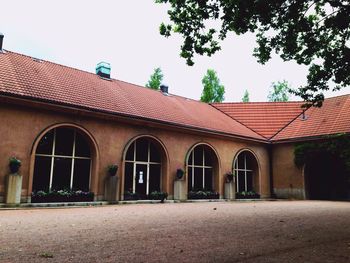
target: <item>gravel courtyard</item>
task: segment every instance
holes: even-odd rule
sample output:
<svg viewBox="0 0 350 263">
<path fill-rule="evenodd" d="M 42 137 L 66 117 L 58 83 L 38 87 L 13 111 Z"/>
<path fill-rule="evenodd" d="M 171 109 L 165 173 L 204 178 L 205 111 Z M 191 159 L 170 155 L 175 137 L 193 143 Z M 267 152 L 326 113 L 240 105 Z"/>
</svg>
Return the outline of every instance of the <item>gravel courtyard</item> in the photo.
<svg viewBox="0 0 350 263">
<path fill-rule="evenodd" d="M 350 202 L 295 201 L 280 201 L 270 202 L 260 201 L 258 202 L 222 202 L 116 205 L 101 207 L 46 209 L 0 210 L 0 262 L 323 262 L 350 262 Z"/>
</svg>

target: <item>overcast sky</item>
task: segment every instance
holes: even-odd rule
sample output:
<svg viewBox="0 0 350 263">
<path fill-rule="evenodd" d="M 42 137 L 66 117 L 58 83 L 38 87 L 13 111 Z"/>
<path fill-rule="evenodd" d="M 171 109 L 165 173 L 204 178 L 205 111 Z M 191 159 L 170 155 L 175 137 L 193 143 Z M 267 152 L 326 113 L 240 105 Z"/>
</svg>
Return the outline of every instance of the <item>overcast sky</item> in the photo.
<svg viewBox="0 0 350 263">
<path fill-rule="evenodd" d="M 199 100 L 203 88 L 201 81 L 207 69 L 211 68 L 217 71 L 219 77 L 226 90 L 225 101 L 241 101 L 246 88 L 250 92 L 250 101 L 266 101 L 269 89 L 272 82 L 287 80 L 293 88 L 298 87 L 306 82 L 307 68 L 292 62 L 284 62 L 276 55 L 267 65 L 259 65 L 251 54 L 255 45 L 255 39 L 253 35 L 236 36 L 232 35 L 224 41 L 221 51 L 212 57 L 195 57 L 195 66 L 189 67 L 179 55 L 181 42 L 181 36 L 174 36 L 167 39 L 159 35 L 158 29 L 161 22 L 168 22 L 166 5 L 155 4 L 153 0 L 106 0 L 102 1 L 80 0 L 49 0 L 13 0 L 1 2 L 0 31 L 5 35 L 3 48 L 9 50 L 62 64 L 94 73 L 96 63 L 103 61 L 111 63 L 112 71 L 112 77 L 118 79 L 144 86 L 155 67 L 161 67 L 164 74 L 164 81 L 169 87 L 169 92 L 175 94 Z M 327 93 L 326 97 L 350 93 L 350 87 L 336 93 Z"/>
</svg>

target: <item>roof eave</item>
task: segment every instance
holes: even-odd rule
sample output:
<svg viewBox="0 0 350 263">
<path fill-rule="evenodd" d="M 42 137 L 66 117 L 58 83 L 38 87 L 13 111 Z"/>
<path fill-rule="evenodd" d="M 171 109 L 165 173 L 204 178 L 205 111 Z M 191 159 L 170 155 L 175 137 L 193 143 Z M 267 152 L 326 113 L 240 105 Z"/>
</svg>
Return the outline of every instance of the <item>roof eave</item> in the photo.
<svg viewBox="0 0 350 263">
<path fill-rule="evenodd" d="M 30 103 L 39 103 L 48 104 L 57 107 L 73 109 L 89 113 L 95 113 L 104 114 L 110 116 L 114 116 L 128 119 L 137 120 L 164 125 L 171 127 L 175 127 L 191 131 L 200 131 L 204 133 L 209 134 L 223 136 L 230 138 L 245 140 L 261 143 L 269 144 L 269 141 L 262 139 L 228 133 L 207 129 L 200 127 L 193 126 L 164 121 L 133 115 L 122 113 L 113 112 L 104 110 L 87 107 L 79 105 L 75 105 L 51 100 L 38 98 L 34 98 L 30 96 L 26 96 L 10 93 L 1 92 L 0 95 L 1 97 L 6 98 L 18 100 L 24 100 Z"/>
</svg>

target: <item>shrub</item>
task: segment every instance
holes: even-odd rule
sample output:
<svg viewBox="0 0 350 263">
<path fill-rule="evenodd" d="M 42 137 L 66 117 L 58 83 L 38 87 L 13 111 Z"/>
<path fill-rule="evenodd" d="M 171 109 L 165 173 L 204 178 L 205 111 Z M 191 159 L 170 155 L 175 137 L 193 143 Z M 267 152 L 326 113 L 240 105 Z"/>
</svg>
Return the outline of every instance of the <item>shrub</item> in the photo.
<svg viewBox="0 0 350 263">
<path fill-rule="evenodd" d="M 253 191 L 244 191 L 240 192 L 237 192 L 236 194 L 236 198 L 239 199 L 259 199 L 260 197 L 261 196 L 257 193 Z"/>
<path fill-rule="evenodd" d="M 40 203 L 61 202 L 84 202 L 93 201 L 94 197 L 94 193 L 92 192 L 87 192 L 79 190 L 72 190 L 62 189 L 64 190 L 60 190 L 56 191 L 57 190 L 46 191 L 40 190 L 32 193 L 31 195 L 31 199 L 32 203 Z"/>
<path fill-rule="evenodd" d="M 124 200 L 137 200 L 139 199 L 139 195 L 136 193 L 134 193 L 130 191 L 125 191 L 124 194 Z"/>
<path fill-rule="evenodd" d="M 154 191 L 150 193 L 149 198 L 152 200 L 161 200 L 162 202 L 168 197 L 168 193 L 160 191 Z"/>
<path fill-rule="evenodd" d="M 219 199 L 219 193 L 214 191 L 211 191 L 200 190 L 196 191 L 190 191 L 188 194 L 188 199 Z"/>
</svg>

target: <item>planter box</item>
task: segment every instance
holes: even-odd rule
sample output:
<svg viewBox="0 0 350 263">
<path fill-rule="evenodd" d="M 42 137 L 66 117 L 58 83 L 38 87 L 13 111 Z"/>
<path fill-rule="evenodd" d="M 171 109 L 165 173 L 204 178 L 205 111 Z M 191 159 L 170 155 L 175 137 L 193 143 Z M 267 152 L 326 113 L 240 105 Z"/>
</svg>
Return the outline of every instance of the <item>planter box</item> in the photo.
<svg viewBox="0 0 350 263">
<path fill-rule="evenodd" d="M 134 193 L 136 194 L 132 194 L 124 193 L 124 197 L 123 200 L 128 201 L 134 200 L 138 200 L 140 199 L 138 194 Z"/>
<path fill-rule="evenodd" d="M 20 204 L 21 195 L 22 187 L 22 176 L 17 174 L 9 174 L 7 179 L 6 192 L 6 204 Z"/>
<path fill-rule="evenodd" d="M 188 199 L 194 200 L 207 199 L 219 199 L 220 196 L 219 193 L 215 193 L 215 192 L 203 194 L 204 191 L 199 191 L 195 192 L 191 191 L 188 194 Z"/>
<path fill-rule="evenodd" d="M 69 197 L 61 196 L 32 196 L 31 201 L 33 203 L 49 203 L 68 202 L 89 202 L 93 201 L 94 197 L 93 195 L 88 195 L 86 196 L 73 196 Z"/>
<path fill-rule="evenodd" d="M 260 195 L 258 194 L 243 195 L 240 193 L 236 193 L 236 199 L 260 199 Z"/>
</svg>

